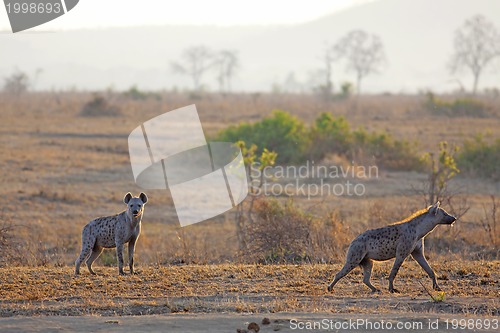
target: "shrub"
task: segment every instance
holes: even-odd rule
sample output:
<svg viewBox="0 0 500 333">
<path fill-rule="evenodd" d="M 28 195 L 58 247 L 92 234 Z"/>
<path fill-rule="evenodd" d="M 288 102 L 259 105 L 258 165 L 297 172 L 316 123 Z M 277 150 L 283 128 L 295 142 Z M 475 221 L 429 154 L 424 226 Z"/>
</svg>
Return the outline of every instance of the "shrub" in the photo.
<svg viewBox="0 0 500 333">
<path fill-rule="evenodd" d="M 315 121 L 315 125 L 311 130 L 311 143 L 309 151 L 310 157 L 313 159 L 321 160 L 327 154 L 332 152 L 341 155 L 347 154 L 351 147 L 352 135 L 348 121 L 342 116 L 336 118 L 329 113 L 321 113 Z"/>
<path fill-rule="evenodd" d="M 330 212 L 323 216 L 313 216 L 294 206 L 294 202 L 290 200 L 283 204 L 273 198 L 260 198 L 255 201 L 255 206 L 253 214 L 253 221 L 246 226 L 246 233 L 248 246 L 245 253 L 247 258 L 253 261 L 264 263 L 281 263 L 318 262 L 322 263 L 343 260 L 346 251 L 354 235 L 347 224 L 343 221 L 338 212 Z"/>
<path fill-rule="evenodd" d="M 271 151 L 276 151 L 278 154 L 277 163 L 293 163 L 303 161 L 304 154 L 309 144 L 307 131 L 303 122 L 296 117 L 286 112 L 279 110 L 275 110 L 270 117 L 266 117 L 261 121 L 253 124 L 243 123 L 237 126 L 232 126 L 220 132 L 217 141 L 227 141 L 232 142 L 243 141 L 248 144 L 254 144 L 260 147 L 265 147 Z M 263 151 L 259 150 L 259 154 Z"/>
<path fill-rule="evenodd" d="M 27 74 L 19 70 L 4 79 L 4 84 L 3 89 L 6 93 L 11 94 L 15 96 L 19 96 L 23 93 L 27 92 L 30 86 L 30 79 Z"/>
<path fill-rule="evenodd" d="M 464 172 L 474 176 L 489 178 L 496 180 L 500 180 L 500 139 L 498 139 L 489 145 L 480 134 L 473 139 L 465 141 L 463 148 L 459 154 L 457 160 L 458 167 Z"/>
<path fill-rule="evenodd" d="M 487 117 L 489 113 L 488 107 L 482 102 L 476 99 L 468 98 L 462 98 L 456 99 L 452 101 L 446 101 L 441 99 L 437 97 L 430 91 L 427 95 L 427 100 L 425 104 L 426 109 L 432 112 L 437 115 L 448 116 L 454 117 L 455 116 L 482 117 Z"/>
<path fill-rule="evenodd" d="M 396 170 L 421 170 L 423 165 L 418 154 L 418 146 L 415 142 L 401 141 L 394 139 L 392 135 L 385 132 L 368 132 L 362 128 L 355 131 L 351 131 L 349 122 L 343 117 L 335 117 L 328 113 L 321 113 L 316 119 L 312 127 L 306 128 L 302 121 L 284 111 L 274 111 L 271 116 L 253 124 L 243 123 L 237 126 L 232 126 L 220 132 L 217 140 L 234 142 L 243 141 L 248 144 L 267 148 L 278 153 L 277 163 L 281 164 L 290 163 L 302 163 L 308 158 L 315 160 L 321 160 L 328 154 L 336 154 L 354 161 L 358 164 L 375 163 L 381 167 Z M 257 152 L 262 154 L 262 149 Z"/>
<path fill-rule="evenodd" d="M 368 162 L 367 159 L 372 159 L 379 167 L 394 170 L 422 170 L 423 164 L 418 154 L 418 146 L 416 142 L 411 142 L 404 140 L 396 140 L 391 134 L 383 132 L 374 132 L 368 133 L 364 128 L 360 128 L 352 133 L 353 138 L 351 159 L 358 159 L 362 162 Z"/>
<path fill-rule="evenodd" d="M 297 208 L 289 201 L 283 205 L 279 203 L 276 199 L 260 199 L 255 202 L 255 217 L 253 222 L 247 226 L 248 244 L 248 250 L 250 255 L 259 261 L 267 263 L 286 262 L 299 262 L 307 259 L 307 254 L 310 243 L 310 230 L 312 223 L 312 218 Z"/>
<path fill-rule="evenodd" d="M 110 105 L 104 97 L 99 96 L 95 96 L 95 97 L 84 105 L 81 110 L 80 115 L 86 117 L 112 116 L 119 116 L 121 113 L 118 107 Z"/>
<path fill-rule="evenodd" d="M 341 99 L 346 99 L 352 96 L 353 94 L 353 87 L 352 83 L 348 82 L 345 82 L 341 84 L 341 91 L 339 97 Z"/>
<path fill-rule="evenodd" d="M 123 93 L 124 96 L 133 100 L 145 100 L 149 98 L 153 98 L 157 100 L 161 100 L 161 95 L 157 93 L 147 92 L 139 90 L 137 86 L 133 85 L 135 86 L 130 87 L 128 90 Z"/>
</svg>

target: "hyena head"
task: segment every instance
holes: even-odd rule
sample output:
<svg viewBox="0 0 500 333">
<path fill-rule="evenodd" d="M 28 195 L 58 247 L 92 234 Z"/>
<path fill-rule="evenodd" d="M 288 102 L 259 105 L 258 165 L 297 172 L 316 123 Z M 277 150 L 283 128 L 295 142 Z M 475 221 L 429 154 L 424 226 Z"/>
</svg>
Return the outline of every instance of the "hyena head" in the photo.
<svg viewBox="0 0 500 333">
<path fill-rule="evenodd" d="M 433 219 L 434 220 L 434 224 L 446 224 L 450 225 L 454 223 L 457 219 L 455 217 L 449 214 L 443 209 L 440 206 L 440 202 L 438 201 L 433 205 L 428 208 L 428 212 L 429 214 Z"/>
<path fill-rule="evenodd" d="M 145 193 L 141 193 L 138 197 L 133 197 L 131 193 L 130 192 L 125 195 L 124 200 L 123 200 L 126 205 L 127 203 L 127 214 L 132 217 L 137 218 L 141 216 L 144 210 L 144 205 L 147 203 L 148 199 Z"/>
</svg>

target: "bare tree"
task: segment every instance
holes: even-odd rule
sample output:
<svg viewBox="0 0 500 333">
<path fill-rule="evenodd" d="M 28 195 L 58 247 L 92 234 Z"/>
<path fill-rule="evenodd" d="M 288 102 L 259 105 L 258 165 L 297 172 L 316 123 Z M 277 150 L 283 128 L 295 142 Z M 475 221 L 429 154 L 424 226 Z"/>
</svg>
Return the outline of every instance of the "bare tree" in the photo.
<svg viewBox="0 0 500 333">
<path fill-rule="evenodd" d="M 474 77 L 472 93 L 476 94 L 480 76 L 483 71 L 492 61 L 496 57 L 500 55 L 500 34 L 494 25 L 481 15 L 477 15 L 467 20 L 466 20 L 462 27 L 455 32 L 454 45 L 454 51 L 449 66 L 450 71 L 452 74 L 465 69 L 470 70 Z"/>
<path fill-rule="evenodd" d="M 228 50 L 222 50 L 217 53 L 214 58 L 215 58 L 214 64 L 217 71 L 217 80 L 219 84 L 219 88 L 220 92 L 229 92 L 231 89 L 231 81 L 235 73 L 239 66 L 239 62 L 238 55 L 236 51 Z"/>
<path fill-rule="evenodd" d="M 288 73 L 288 74 L 283 82 L 283 90 L 286 92 L 290 93 L 294 93 L 301 92 L 301 83 L 296 79 L 295 72 L 292 71 Z"/>
<path fill-rule="evenodd" d="M 4 84 L 3 89 L 6 93 L 11 94 L 15 96 L 18 96 L 25 92 L 29 89 L 30 85 L 30 79 L 28 75 L 24 72 L 17 69 L 14 73 L 4 79 Z"/>
<path fill-rule="evenodd" d="M 333 84 L 331 79 L 332 73 L 332 65 L 335 60 L 337 60 L 335 54 L 332 49 L 328 48 L 327 48 L 324 53 L 323 58 L 325 69 L 324 75 L 325 81 L 324 85 L 321 90 L 322 90 L 323 95 L 327 98 L 328 98 L 332 95 L 333 91 Z"/>
<path fill-rule="evenodd" d="M 359 95 L 361 91 L 361 82 L 363 78 L 371 74 L 380 72 L 383 68 L 387 61 L 384 50 L 383 44 L 379 36 L 373 34 L 371 35 L 362 30 L 354 30 L 349 32 L 334 45 L 334 52 L 340 56 L 345 58 L 347 63 L 346 68 L 347 71 L 351 71 L 356 73 L 357 93 Z"/>
<path fill-rule="evenodd" d="M 322 68 L 310 73 L 310 84 L 312 85 L 313 91 L 315 91 L 326 101 L 330 101 L 333 97 L 332 68 L 334 62 L 338 60 L 338 55 L 332 46 L 328 46 L 324 48 L 324 52 L 321 57 L 321 61 L 324 63 Z"/>
<path fill-rule="evenodd" d="M 201 79 L 204 73 L 208 70 L 213 66 L 213 56 L 211 51 L 207 47 L 200 45 L 202 46 L 195 46 L 188 48 L 183 51 L 182 58 L 182 62 L 172 62 L 171 67 L 173 72 L 190 76 L 192 78 L 195 91 L 201 91 Z"/>
</svg>

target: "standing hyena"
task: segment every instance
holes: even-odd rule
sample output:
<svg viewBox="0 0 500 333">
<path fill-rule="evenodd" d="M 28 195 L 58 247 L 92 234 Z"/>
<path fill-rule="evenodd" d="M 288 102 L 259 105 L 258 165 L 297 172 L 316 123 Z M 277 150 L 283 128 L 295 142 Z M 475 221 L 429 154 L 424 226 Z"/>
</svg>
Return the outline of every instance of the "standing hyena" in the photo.
<svg viewBox="0 0 500 333">
<path fill-rule="evenodd" d="M 87 266 L 91 274 L 95 274 L 91 267 L 93 262 L 97 259 L 102 252 L 104 248 L 116 248 L 119 272 L 123 276 L 123 245 L 128 242 L 129 265 L 131 274 L 134 274 L 133 265 L 133 259 L 135 244 L 140 234 L 141 228 L 141 222 L 145 204 L 147 203 L 148 199 L 145 193 L 141 193 L 139 197 L 133 197 L 130 192 L 125 195 L 123 201 L 128 206 L 126 210 L 114 216 L 102 217 L 93 220 L 86 225 L 82 232 L 82 251 L 75 263 L 76 267 L 75 274 L 79 275 L 81 263 L 86 260 Z"/>
<path fill-rule="evenodd" d="M 400 267 L 404 261 L 410 254 L 419 264 L 429 276 L 432 280 L 434 290 L 441 290 L 438 286 L 434 272 L 426 260 L 424 254 L 424 237 L 434 229 L 439 224 L 445 224 L 450 225 L 457 221 L 455 217 L 450 215 L 440 207 L 440 203 L 438 202 L 428 208 L 418 212 L 401 222 L 384 227 L 367 231 L 361 234 L 352 241 L 349 247 L 345 265 L 335 276 L 333 281 L 328 286 L 328 291 L 331 291 L 336 283 L 358 265 L 362 267 L 364 271 L 364 275 L 363 282 L 374 292 L 378 290 L 370 283 L 371 274 L 373 265 L 373 260 L 380 261 L 396 258 L 389 276 L 389 292 L 398 292 L 393 285 L 394 279 Z"/>
</svg>

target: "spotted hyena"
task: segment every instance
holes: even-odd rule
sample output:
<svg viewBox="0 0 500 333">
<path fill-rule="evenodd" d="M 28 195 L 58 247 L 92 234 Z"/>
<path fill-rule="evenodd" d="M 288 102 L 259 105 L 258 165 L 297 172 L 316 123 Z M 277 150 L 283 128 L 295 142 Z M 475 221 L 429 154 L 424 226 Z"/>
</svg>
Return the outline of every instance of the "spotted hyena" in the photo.
<svg viewBox="0 0 500 333">
<path fill-rule="evenodd" d="M 370 283 L 371 274 L 373 265 L 373 260 L 380 261 L 396 258 L 389 276 L 389 292 L 398 292 L 393 285 L 394 279 L 400 267 L 404 261 L 410 254 L 419 264 L 432 280 L 434 290 L 441 290 L 437 283 L 434 272 L 426 260 L 424 254 L 424 237 L 434 229 L 439 224 L 451 225 L 456 221 L 455 217 L 448 214 L 444 209 L 440 208 L 440 203 L 438 202 L 428 208 L 417 212 L 401 222 L 381 228 L 366 231 L 355 238 L 350 245 L 347 254 L 346 262 L 343 268 L 335 275 L 334 279 L 328 286 L 328 291 L 331 291 L 336 283 L 358 265 L 363 269 L 364 273 L 363 282 L 374 292 L 378 290 Z"/>
<path fill-rule="evenodd" d="M 102 252 L 104 248 L 116 248 L 119 272 L 123 276 L 123 245 L 128 242 L 129 265 L 131 274 L 134 274 L 133 263 L 133 259 L 135 244 L 141 232 L 141 221 L 144 210 L 144 206 L 148 201 L 146 194 L 142 193 L 137 197 L 133 197 L 130 192 L 125 195 L 123 201 L 127 205 L 127 209 L 117 215 L 97 218 L 88 223 L 84 228 L 82 232 L 82 251 L 75 263 L 75 274 L 79 275 L 81 263 L 86 260 L 87 266 L 91 274 L 95 274 L 91 267 L 93 262 L 97 259 Z"/>
</svg>

